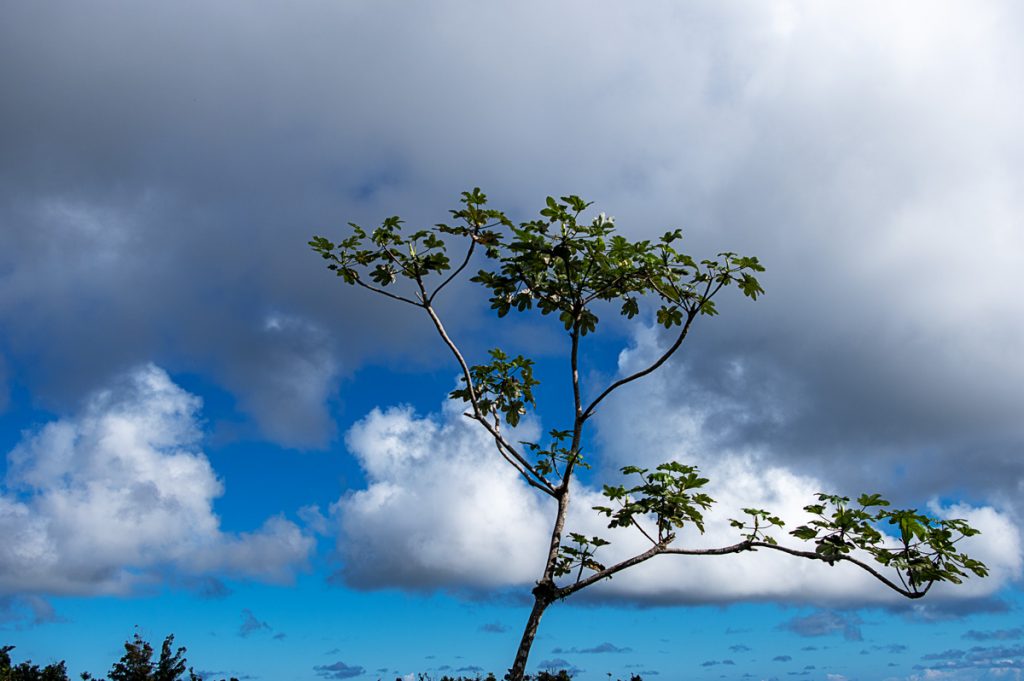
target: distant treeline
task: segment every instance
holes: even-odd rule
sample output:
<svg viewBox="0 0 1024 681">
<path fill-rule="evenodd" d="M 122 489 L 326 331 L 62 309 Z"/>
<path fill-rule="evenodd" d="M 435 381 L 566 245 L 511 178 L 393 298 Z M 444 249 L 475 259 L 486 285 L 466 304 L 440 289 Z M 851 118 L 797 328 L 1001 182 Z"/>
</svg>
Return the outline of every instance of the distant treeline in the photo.
<svg viewBox="0 0 1024 681">
<path fill-rule="evenodd" d="M 154 648 L 137 633 L 133 639 L 124 643 L 125 653 L 119 661 L 115 662 L 104 677 L 97 677 L 87 672 L 82 672 L 79 677 L 84 681 L 214 681 L 204 679 L 187 666 L 184 647 L 173 648 L 174 635 L 167 636 L 162 645 L 159 657 L 154 659 Z M 0 646 L 0 681 L 70 681 L 64 660 L 41 668 L 27 661 L 13 666 L 10 655 L 13 646 Z M 234 676 L 229 681 L 239 681 Z"/>
<path fill-rule="evenodd" d="M 124 644 L 125 654 L 114 664 L 104 677 L 94 676 L 88 672 L 82 672 L 79 677 L 84 681 L 213 681 L 196 674 L 185 659 L 186 647 L 173 648 L 174 636 L 169 634 L 162 644 L 159 656 L 154 660 L 155 649 L 137 633 Z M 0 646 L 0 681 L 70 681 L 64 661 L 43 667 L 24 661 L 16 665 L 12 663 L 10 653 L 15 646 Z M 533 676 L 525 675 L 525 681 L 572 681 L 574 675 L 566 670 L 540 672 Z M 485 676 L 465 677 L 441 676 L 437 681 L 499 681 L 492 672 Z M 416 681 L 436 681 L 434 677 L 427 674 L 419 674 Z M 639 675 L 632 675 L 628 681 L 643 681 Z M 235 677 L 221 681 L 239 681 Z M 404 681 L 400 677 L 394 681 Z"/>
</svg>

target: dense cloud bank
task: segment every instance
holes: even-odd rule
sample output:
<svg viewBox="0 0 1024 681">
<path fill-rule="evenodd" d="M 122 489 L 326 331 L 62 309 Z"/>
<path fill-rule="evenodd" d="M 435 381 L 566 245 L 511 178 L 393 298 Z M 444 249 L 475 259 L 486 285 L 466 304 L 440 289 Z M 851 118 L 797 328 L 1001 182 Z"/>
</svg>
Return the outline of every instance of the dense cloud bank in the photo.
<svg viewBox="0 0 1024 681">
<path fill-rule="evenodd" d="M 1018 569 L 1017 534 L 1024 494 L 1024 364 L 1023 233 L 1024 105 L 1024 17 L 1019 3 L 648 3 L 628 5 L 577 2 L 474 6 L 452 1 L 414 7 L 384 3 L 309 3 L 287 6 L 190 2 L 160 5 L 7 3 L 0 26 L 0 125 L 0 411 L 22 396 L 68 416 L 28 436 L 13 453 L 0 518 L 15 541 L 0 551 L 6 579 L 59 591 L 118 590 L 159 562 L 239 570 L 249 555 L 282 551 L 270 574 L 309 550 L 294 526 L 274 519 L 251 536 L 223 536 L 209 507 L 221 484 L 194 442 L 188 397 L 150 376 L 147 416 L 96 397 L 78 414 L 73 406 L 112 377 L 147 363 L 201 375 L 233 395 L 258 435 L 292 448 L 326 448 L 338 435 L 328 407 L 349 371 L 382 358 L 436 367 L 428 326 L 366 296 L 341 294 L 304 245 L 310 235 L 400 212 L 416 224 L 444 220 L 459 191 L 479 184 L 517 219 L 527 219 L 545 194 L 574 192 L 596 201 L 633 238 L 682 225 L 686 247 L 700 257 L 725 248 L 762 257 L 768 294 L 755 305 L 723 303 L 723 317 L 701 325 L 668 379 L 656 379 L 605 410 L 599 423 L 606 474 L 633 445 L 652 453 L 682 442 L 681 457 L 734 482 L 735 501 L 795 510 L 820 483 L 838 491 L 876 488 L 910 502 L 965 497 L 991 531 L 979 539 L 1007 577 Z M 389 398 L 350 435 L 349 444 L 367 471 L 370 486 L 338 502 L 343 533 L 380 553 L 390 537 L 425 537 L 431 522 L 465 538 L 456 548 L 486 563 L 488 550 L 507 558 L 512 573 L 470 578 L 427 540 L 398 546 L 428 569 L 416 578 L 363 568 L 344 545 L 349 578 L 360 584 L 524 581 L 525 558 L 505 543 L 535 546 L 533 522 L 543 510 L 490 463 L 466 464 L 475 436 L 455 423 L 387 409 Z M 418 475 L 457 480 L 427 457 L 385 455 L 367 434 L 390 436 L 405 429 L 421 451 L 435 451 L 524 520 L 515 536 L 494 516 L 494 530 L 456 526 L 465 498 L 435 517 L 417 517 L 430 492 L 410 487 Z M 453 330 L 470 345 L 490 342 L 477 298 L 454 286 L 446 308 Z M 166 502 L 137 517 L 162 540 L 126 530 L 115 537 L 95 536 L 98 517 L 124 524 L 154 487 Z M 131 442 L 110 431 L 111 413 L 135 425 Z M 173 467 L 175 477 L 158 482 L 147 472 L 154 462 Z M 659 427 L 640 432 L 623 427 L 660 413 Z M 627 363 L 661 341 L 638 337 Z M 108 548 L 109 562 L 92 557 L 87 541 Z M 641 591 L 643 574 L 614 588 Z M 707 598 L 733 598 L 738 589 L 722 587 Z M 750 593 L 767 589 L 754 574 Z"/>
</svg>

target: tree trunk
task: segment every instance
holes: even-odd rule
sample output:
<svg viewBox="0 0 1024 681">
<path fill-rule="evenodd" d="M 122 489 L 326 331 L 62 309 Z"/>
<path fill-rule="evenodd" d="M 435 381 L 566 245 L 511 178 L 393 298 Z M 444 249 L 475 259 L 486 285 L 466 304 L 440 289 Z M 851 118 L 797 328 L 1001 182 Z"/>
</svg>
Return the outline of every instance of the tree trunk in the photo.
<svg viewBox="0 0 1024 681">
<path fill-rule="evenodd" d="M 542 615 L 551 602 L 549 589 L 544 589 L 539 585 L 534 590 L 535 602 L 526 624 L 513 666 L 505 677 L 507 681 L 522 681 L 524 676 L 528 658 Z"/>
</svg>

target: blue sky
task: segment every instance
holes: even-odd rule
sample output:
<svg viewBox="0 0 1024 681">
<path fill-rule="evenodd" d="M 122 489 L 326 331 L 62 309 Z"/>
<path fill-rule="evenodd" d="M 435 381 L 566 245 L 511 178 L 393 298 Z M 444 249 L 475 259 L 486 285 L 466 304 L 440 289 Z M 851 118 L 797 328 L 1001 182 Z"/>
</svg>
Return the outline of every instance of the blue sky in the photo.
<svg viewBox="0 0 1024 681">
<path fill-rule="evenodd" d="M 1024 459 L 1021 273 L 1024 269 L 1023 14 L 1018 4 L 745 2 L 643 3 L 311 3 L 21 4 L 0 8 L 0 488 L 0 643 L 39 663 L 67 659 L 71 672 L 105 673 L 136 628 L 155 643 L 172 631 L 199 672 L 255 679 L 392 678 L 416 672 L 469 674 L 507 669 L 529 608 L 524 596 L 541 569 L 549 511 L 444 400 L 457 372 L 424 318 L 339 285 L 305 243 L 313 234 L 342 235 L 348 220 L 370 225 L 393 213 L 424 226 L 444 220 L 462 191 L 478 185 L 515 220 L 531 219 L 547 194 L 584 196 L 634 239 L 682 227 L 685 251 L 701 257 L 726 249 L 761 257 L 764 299 L 725 298 L 666 369 L 609 401 L 594 420 L 594 468 L 579 479 L 572 527 L 601 530 L 586 508 L 619 466 L 675 459 L 702 466 L 719 506 L 705 536 L 688 542 L 731 543 L 730 509 L 765 505 L 795 523 L 816 491 L 879 492 L 901 503 L 968 518 L 984 531 L 968 548 L 991 566 L 992 576 L 903 604 L 857 573 L 762 556 L 653 562 L 547 612 L 529 666 L 567 666 L 587 680 L 640 674 L 646 679 L 1019 679 L 1024 663 L 1021 590 Z M 563 335 L 544 319 L 494 320 L 481 293 L 462 282 L 438 306 L 471 358 L 497 344 L 538 357 L 542 409 L 522 425 L 525 434 L 557 426 L 565 413 Z M 613 321 L 586 348 L 585 390 L 644 363 L 666 340 L 643 315 L 633 326 Z"/>
</svg>

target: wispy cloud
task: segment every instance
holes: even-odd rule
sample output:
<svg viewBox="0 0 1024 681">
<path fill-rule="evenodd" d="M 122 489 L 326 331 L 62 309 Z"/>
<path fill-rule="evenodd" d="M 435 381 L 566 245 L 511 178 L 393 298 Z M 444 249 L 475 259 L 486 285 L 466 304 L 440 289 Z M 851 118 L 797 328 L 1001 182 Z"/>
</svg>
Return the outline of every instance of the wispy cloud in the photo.
<svg viewBox="0 0 1024 681">
<path fill-rule="evenodd" d="M 632 648 L 628 647 L 620 647 L 608 642 L 603 643 L 590 647 L 583 647 L 585 648 L 575 647 L 565 649 L 558 647 L 552 649 L 552 653 L 556 654 L 577 653 L 589 654 L 606 653 L 623 653 L 632 652 Z"/>
<path fill-rule="evenodd" d="M 1016 628 L 992 630 L 969 630 L 961 636 L 965 639 L 978 641 L 1001 640 L 1016 640 L 1024 638 L 1024 629 L 1017 627 Z"/>
<path fill-rule="evenodd" d="M 780 628 L 804 637 L 814 637 L 840 634 L 848 641 L 861 641 L 863 638 L 860 627 L 862 620 L 858 614 L 850 612 L 828 611 L 820 611 L 809 615 L 795 617 L 780 625 Z"/>
<path fill-rule="evenodd" d="M 255 633 L 263 631 L 271 631 L 272 629 L 269 624 L 258 619 L 250 609 L 243 609 L 242 613 L 243 621 L 239 628 L 238 633 L 239 637 L 247 637 Z"/>
</svg>

